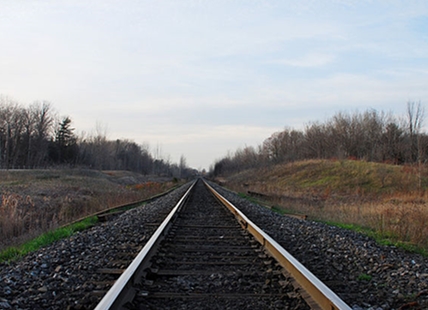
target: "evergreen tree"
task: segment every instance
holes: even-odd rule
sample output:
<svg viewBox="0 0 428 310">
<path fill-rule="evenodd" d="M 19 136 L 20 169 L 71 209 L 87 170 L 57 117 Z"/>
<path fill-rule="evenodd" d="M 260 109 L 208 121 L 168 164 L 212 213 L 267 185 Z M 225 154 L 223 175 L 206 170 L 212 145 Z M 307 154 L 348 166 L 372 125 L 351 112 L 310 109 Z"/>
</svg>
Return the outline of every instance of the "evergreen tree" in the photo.
<svg viewBox="0 0 428 310">
<path fill-rule="evenodd" d="M 60 122 L 57 129 L 55 133 L 55 137 L 54 141 L 51 141 L 50 153 L 50 157 L 53 162 L 61 164 L 71 164 L 75 163 L 78 155 L 78 150 L 77 139 L 73 133 L 74 129 L 71 126 L 71 119 L 67 116 Z"/>
</svg>

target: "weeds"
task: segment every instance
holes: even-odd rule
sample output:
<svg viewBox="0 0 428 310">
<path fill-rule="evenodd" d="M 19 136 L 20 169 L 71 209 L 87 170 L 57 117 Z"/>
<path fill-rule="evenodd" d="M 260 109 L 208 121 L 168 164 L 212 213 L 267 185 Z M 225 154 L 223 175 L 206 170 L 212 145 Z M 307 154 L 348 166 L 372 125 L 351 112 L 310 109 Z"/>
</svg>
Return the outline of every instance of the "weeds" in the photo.
<svg viewBox="0 0 428 310">
<path fill-rule="evenodd" d="M 286 210 L 283 209 L 277 206 L 274 206 L 270 209 L 273 211 L 279 214 L 283 215 L 287 213 Z"/>
<path fill-rule="evenodd" d="M 360 281 L 371 281 L 372 277 L 371 275 L 366 274 L 362 273 L 364 274 L 360 274 L 357 279 Z"/>
</svg>

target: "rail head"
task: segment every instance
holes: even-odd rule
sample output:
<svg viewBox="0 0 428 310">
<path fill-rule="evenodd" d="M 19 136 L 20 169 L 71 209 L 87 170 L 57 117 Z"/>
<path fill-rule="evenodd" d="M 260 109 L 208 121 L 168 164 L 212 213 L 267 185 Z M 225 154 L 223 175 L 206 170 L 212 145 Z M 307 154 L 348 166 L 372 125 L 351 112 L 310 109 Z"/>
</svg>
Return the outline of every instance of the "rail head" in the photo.
<svg viewBox="0 0 428 310">
<path fill-rule="evenodd" d="M 221 202 L 232 212 L 243 227 L 255 237 L 258 242 L 262 244 L 267 251 L 280 263 L 282 267 L 286 269 L 302 288 L 307 291 L 311 298 L 317 305 L 319 309 L 334 310 L 349 310 L 353 309 L 342 300 L 329 288 L 279 244 L 272 238 L 250 220 L 237 208 L 214 189 L 214 188 L 204 181 L 205 184 L 208 188 L 217 198 Z"/>
<path fill-rule="evenodd" d="M 98 304 L 95 310 L 120 309 L 121 307 L 121 299 L 126 298 L 121 296 L 123 294 L 125 287 L 131 284 L 137 271 L 141 267 L 142 262 L 148 258 L 149 254 L 158 242 L 159 238 L 164 232 L 174 216 L 183 204 L 197 181 L 194 181 L 193 183 L 158 228 L 129 266 L 114 284 Z"/>
</svg>

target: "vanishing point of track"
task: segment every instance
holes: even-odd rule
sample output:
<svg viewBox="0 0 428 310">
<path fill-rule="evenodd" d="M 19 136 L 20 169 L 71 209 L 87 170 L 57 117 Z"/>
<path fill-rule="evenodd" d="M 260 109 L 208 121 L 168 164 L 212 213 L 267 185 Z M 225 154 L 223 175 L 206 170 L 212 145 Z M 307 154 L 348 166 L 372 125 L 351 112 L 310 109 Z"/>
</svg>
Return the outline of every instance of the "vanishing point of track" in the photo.
<svg viewBox="0 0 428 310">
<path fill-rule="evenodd" d="M 205 182 L 198 180 L 189 189 L 153 235 L 142 250 L 101 301 L 95 309 L 291 309 L 351 309 L 344 302 L 287 252 Z"/>
</svg>

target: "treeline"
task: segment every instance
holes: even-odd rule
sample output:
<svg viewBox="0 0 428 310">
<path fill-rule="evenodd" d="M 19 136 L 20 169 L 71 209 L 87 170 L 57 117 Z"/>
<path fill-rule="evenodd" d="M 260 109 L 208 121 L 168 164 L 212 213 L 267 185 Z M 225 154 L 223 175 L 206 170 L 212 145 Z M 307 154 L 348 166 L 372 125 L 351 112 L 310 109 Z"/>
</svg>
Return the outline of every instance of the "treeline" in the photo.
<svg viewBox="0 0 428 310">
<path fill-rule="evenodd" d="M 403 117 L 395 117 L 390 114 L 373 110 L 362 112 L 349 113 L 339 112 L 324 123 L 314 122 L 307 125 L 303 130 L 287 129 L 275 133 L 256 148 L 250 146 L 237 151 L 215 162 L 211 169 L 213 175 L 223 175 L 233 173 L 241 170 L 273 164 L 310 159 L 352 159 L 395 164 L 416 163 L 425 163 L 428 159 L 428 136 L 420 131 L 424 117 L 424 110 L 420 103 L 408 102 L 406 113 Z"/>
<path fill-rule="evenodd" d="M 178 177 L 188 177 L 196 172 L 187 167 L 185 157 L 181 158 L 179 163 L 175 164 L 161 158 L 154 158 L 150 152 L 147 146 L 139 145 L 132 141 L 126 139 L 120 140 L 108 140 L 105 134 L 98 132 L 94 135 L 82 136 L 76 136 L 70 116 L 58 118 L 50 102 L 35 102 L 26 107 L 5 96 L 0 96 L 0 169 L 24 169 L 58 167 L 82 167 L 103 170 L 127 170 L 145 174 L 153 174 Z"/>
</svg>

